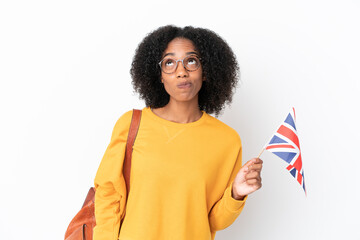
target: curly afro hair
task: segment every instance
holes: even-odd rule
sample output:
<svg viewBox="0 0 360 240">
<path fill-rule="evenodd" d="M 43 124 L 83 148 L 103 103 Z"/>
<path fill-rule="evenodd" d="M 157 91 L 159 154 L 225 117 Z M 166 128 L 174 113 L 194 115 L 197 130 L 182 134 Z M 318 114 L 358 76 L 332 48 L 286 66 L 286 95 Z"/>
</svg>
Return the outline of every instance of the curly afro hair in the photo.
<svg viewBox="0 0 360 240">
<path fill-rule="evenodd" d="M 145 105 L 154 108 L 159 108 L 165 106 L 169 101 L 170 97 L 161 81 L 161 70 L 158 64 L 161 60 L 162 56 L 170 41 L 176 38 L 183 38 L 191 40 L 200 56 L 204 76 L 206 80 L 203 84 L 199 92 L 199 109 L 211 114 L 214 113 L 217 117 L 224 108 L 226 104 L 230 104 L 237 85 L 239 73 L 239 67 L 235 55 L 229 46 L 221 37 L 211 30 L 189 26 L 182 28 L 171 25 L 167 25 L 159 28 L 147 35 L 139 45 L 134 56 L 130 72 L 132 79 L 132 83 L 135 91 L 139 93 L 141 99 L 145 99 Z"/>
</svg>

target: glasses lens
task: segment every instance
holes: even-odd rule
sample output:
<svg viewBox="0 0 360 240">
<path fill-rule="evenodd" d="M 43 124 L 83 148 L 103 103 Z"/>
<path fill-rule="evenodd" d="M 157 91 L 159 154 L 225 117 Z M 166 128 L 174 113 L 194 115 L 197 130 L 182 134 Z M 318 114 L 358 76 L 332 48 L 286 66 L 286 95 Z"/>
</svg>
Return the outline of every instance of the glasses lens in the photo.
<svg viewBox="0 0 360 240">
<path fill-rule="evenodd" d="M 192 71 L 193 71 L 199 68 L 200 64 L 200 60 L 195 56 L 189 56 L 184 59 L 184 64 L 187 70 Z"/>
<path fill-rule="evenodd" d="M 178 62 L 182 60 L 177 60 L 170 58 L 166 58 L 161 61 L 161 68 L 163 72 L 168 73 L 172 73 L 176 71 L 177 63 Z M 200 65 L 200 61 L 198 57 L 197 59 L 197 56 L 188 56 L 183 59 L 184 67 L 189 71 L 194 71 L 198 69 Z"/>
<path fill-rule="evenodd" d="M 162 60 L 161 66 L 162 70 L 166 73 L 172 73 L 175 69 L 176 65 L 176 61 L 173 59 L 169 58 Z"/>
</svg>

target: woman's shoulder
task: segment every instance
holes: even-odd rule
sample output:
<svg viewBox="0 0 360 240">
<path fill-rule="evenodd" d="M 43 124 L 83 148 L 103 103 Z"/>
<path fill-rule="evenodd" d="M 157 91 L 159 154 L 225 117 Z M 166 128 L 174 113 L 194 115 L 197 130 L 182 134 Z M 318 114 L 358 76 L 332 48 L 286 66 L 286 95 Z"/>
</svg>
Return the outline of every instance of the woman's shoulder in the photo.
<svg viewBox="0 0 360 240">
<path fill-rule="evenodd" d="M 118 118 L 114 126 L 112 134 L 113 137 L 121 135 L 126 135 L 130 127 L 131 120 L 132 118 L 133 111 L 132 109 L 125 112 L 119 117 Z"/>
<path fill-rule="evenodd" d="M 240 135 L 238 133 L 235 129 L 230 126 L 219 119 L 214 117 L 215 116 L 207 115 L 210 117 L 208 118 L 211 123 L 213 129 L 215 129 L 218 133 L 220 135 L 223 137 L 227 137 L 225 138 L 230 139 L 233 141 L 239 141 L 237 142 L 241 143 Z"/>
<path fill-rule="evenodd" d="M 131 120 L 133 112 L 133 109 L 129 110 L 122 114 L 118 119 L 116 123 L 116 125 L 129 123 Z"/>
</svg>

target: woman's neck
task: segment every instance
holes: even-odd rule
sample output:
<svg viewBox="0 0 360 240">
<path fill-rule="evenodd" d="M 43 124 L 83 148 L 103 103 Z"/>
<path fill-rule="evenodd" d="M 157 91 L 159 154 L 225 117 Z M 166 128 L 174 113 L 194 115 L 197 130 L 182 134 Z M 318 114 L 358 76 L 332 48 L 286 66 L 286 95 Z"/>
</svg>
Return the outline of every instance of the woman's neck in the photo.
<svg viewBox="0 0 360 240">
<path fill-rule="evenodd" d="M 181 123 L 188 123 L 196 121 L 200 119 L 203 113 L 202 112 L 199 108 L 198 106 L 198 102 L 191 104 L 186 103 L 182 102 L 174 102 L 170 101 L 168 104 L 161 108 L 152 109 L 153 113 L 164 119 L 174 122 Z"/>
</svg>

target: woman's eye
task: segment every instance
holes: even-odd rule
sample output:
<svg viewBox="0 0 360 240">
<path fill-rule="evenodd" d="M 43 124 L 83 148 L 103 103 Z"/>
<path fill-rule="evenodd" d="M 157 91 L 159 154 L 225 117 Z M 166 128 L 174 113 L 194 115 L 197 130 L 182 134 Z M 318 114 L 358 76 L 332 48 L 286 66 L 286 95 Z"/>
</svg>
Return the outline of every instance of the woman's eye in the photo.
<svg viewBox="0 0 360 240">
<path fill-rule="evenodd" d="M 165 62 L 165 66 L 170 66 L 174 65 L 174 60 L 168 59 L 170 60 L 166 60 Z"/>
<path fill-rule="evenodd" d="M 196 60 L 194 59 L 189 59 L 188 63 L 191 64 L 196 64 Z"/>
<path fill-rule="evenodd" d="M 190 58 L 187 60 L 187 64 L 194 65 L 198 64 L 197 63 L 197 59 L 193 58 Z"/>
</svg>

